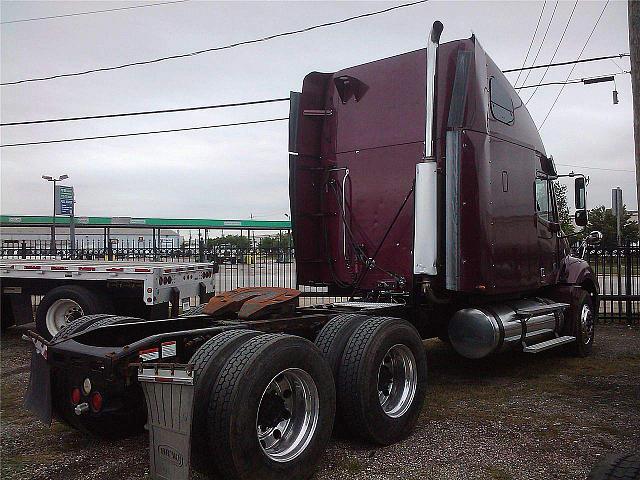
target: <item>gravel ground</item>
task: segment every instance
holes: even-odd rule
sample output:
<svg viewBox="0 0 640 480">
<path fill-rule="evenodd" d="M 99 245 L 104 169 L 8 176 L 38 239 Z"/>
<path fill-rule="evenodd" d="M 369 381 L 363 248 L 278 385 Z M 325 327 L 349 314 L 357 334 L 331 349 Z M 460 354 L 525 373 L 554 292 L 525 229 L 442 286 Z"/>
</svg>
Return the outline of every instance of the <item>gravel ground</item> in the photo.
<svg viewBox="0 0 640 480">
<path fill-rule="evenodd" d="M 343 439 L 333 439 L 318 469 L 316 480 L 343 479 L 584 479 L 592 466 L 605 454 L 637 450 L 640 443 L 640 327 L 600 326 L 593 356 L 584 360 L 568 357 L 559 352 L 549 351 L 537 355 L 505 354 L 482 361 L 468 361 L 460 358 L 446 345 L 436 339 L 425 342 L 430 364 L 430 391 L 417 427 L 409 438 L 393 446 L 381 448 Z M 20 338 L 21 330 L 11 329 L 1 339 L 1 393 L 0 402 L 1 478 L 6 479 L 102 479 L 106 478 L 137 479 L 148 478 L 148 442 L 145 435 L 113 442 L 90 438 L 59 423 L 54 423 L 51 428 L 43 426 L 20 406 L 28 381 L 29 348 Z"/>
</svg>

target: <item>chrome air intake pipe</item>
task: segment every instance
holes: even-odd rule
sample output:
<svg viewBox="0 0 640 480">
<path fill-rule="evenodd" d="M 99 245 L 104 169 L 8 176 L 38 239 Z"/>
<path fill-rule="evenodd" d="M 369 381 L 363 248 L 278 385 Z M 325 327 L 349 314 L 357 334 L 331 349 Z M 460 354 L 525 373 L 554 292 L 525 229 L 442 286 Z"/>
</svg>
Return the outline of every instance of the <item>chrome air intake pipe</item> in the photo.
<svg viewBox="0 0 640 480">
<path fill-rule="evenodd" d="M 451 343 L 454 349 L 462 356 L 473 359 L 478 359 L 503 350 L 521 346 L 523 341 L 529 344 L 540 342 L 554 338 L 556 332 L 561 332 L 564 322 L 564 317 L 561 311 L 557 311 L 528 317 L 525 322 L 518 312 L 544 307 L 553 302 L 549 300 L 535 298 L 514 301 L 509 303 L 488 305 L 476 308 L 469 308 L 457 311 L 450 320 L 448 330 Z M 523 322 L 526 325 L 523 336 Z"/>
</svg>

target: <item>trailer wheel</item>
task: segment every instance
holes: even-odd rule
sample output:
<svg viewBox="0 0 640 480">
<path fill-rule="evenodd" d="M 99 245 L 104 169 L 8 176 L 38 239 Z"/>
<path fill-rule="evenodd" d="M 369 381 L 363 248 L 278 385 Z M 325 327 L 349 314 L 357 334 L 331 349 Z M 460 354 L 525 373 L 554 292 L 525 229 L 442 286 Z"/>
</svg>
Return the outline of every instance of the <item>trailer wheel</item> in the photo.
<svg viewBox="0 0 640 480">
<path fill-rule="evenodd" d="M 86 315 L 70 322 L 64 325 L 52 339 L 52 341 L 56 341 L 60 339 L 78 332 L 86 328 L 92 324 L 98 321 L 106 318 L 115 317 L 114 315 L 106 314 L 97 314 L 93 315 Z"/>
<path fill-rule="evenodd" d="M 238 329 L 224 332 L 217 335 L 210 339 L 201 346 L 190 359 L 189 363 L 193 365 L 193 372 L 195 389 L 194 394 L 194 402 L 192 426 L 192 456 L 195 468 L 207 472 L 210 468 L 207 461 L 211 452 L 206 441 L 207 435 L 207 412 L 213 384 L 216 380 L 222 368 L 231 355 L 244 343 L 250 339 L 262 333 L 251 330 Z"/>
<path fill-rule="evenodd" d="M 312 343 L 300 337 L 280 334 L 266 334 L 250 339 L 234 352 L 222 369 L 211 394 L 208 412 L 208 426 L 212 461 L 224 478 L 278 480 L 285 478 L 302 479 L 311 476 L 330 438 L 335 411 L 335 388 L 330 369 L 318 350 Z"/>
<path fill-rule="evenodd" d="M 109 301 L 101 296 L 83 287 L 72 285 L 65 285 L 53 289 L 46 294 L 38 307 L 35 320 L 38 333 L 48 340 L 55 336 L 62 327 L 71 321 L 86 315 L 102 313 L 110 313 L 112 309 Z"/>
<path fill-rule="evenodd" d="M 609 456 L 595 466 L 590 473 L 587 480 L 640 480 L 640 454 L 627 453 L 627 454 Z"/>
<path fill-rule="evenodd" d="M 571 308 L 569 321 L 570 335 L 576 336 L 576 341 L 568 345 L 569 350 L 572 355 L 583 357 L 589 356 L 592 352 L 594 337 L 596 315 L 591 295 L 585 290 L 581 290 L 575 305 Z"/>
<path fill-rule="evenodd" d="M 424 401 L 427 383 L 427 360 L 422 340 L 414 327 L 404 320 L 386 317 L 372 317 L 357 328 L 347 342 L 338 375 L 337 389 L 338 409 L 345 425 L 352 434 L 369 442 L 386 445 L 396 442 L 409 435 L 416 423 Z"/>
<path fill-rule="evenodd" d="M 203 310 L 206 305 L 206 303 L 205 303 L 189 309 L 183 312 L 179 317 L 185 317 L 199 315 L 203 314 Z"/>
</svg>

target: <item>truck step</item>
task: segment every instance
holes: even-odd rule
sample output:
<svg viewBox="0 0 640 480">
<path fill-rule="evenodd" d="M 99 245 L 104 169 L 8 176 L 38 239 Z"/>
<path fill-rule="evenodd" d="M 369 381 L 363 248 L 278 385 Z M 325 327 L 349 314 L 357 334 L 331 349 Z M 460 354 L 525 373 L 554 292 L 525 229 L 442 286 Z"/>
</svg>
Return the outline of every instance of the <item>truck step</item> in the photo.
<svg viewBox="0 0 640 480">
<path fill-rule="evenodd" d="M 525 318 L 542 315 L 559 311 L 562 311 L 569 307 L 570 305 L 566 303 L 552 303 L 533 307 L 529 307 L 521 309 L 516 310 L 516 316 L 519 318 Z"/>
<path fill-rule="evenodd" d="M 562 336 L 550 340 L 535 344 L 524 347 L 523 351 L 527 353 L 536 353 L 553 348 L 557 346 L 573 342 L 577 339 L 573 336 Z"/>
</svg>

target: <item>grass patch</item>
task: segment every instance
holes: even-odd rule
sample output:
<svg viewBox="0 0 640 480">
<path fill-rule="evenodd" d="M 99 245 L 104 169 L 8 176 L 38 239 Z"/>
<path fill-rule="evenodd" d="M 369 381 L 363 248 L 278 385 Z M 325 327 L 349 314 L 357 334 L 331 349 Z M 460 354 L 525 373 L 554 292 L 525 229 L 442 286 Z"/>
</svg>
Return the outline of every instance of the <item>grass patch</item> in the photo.
<svg viewBox="0 0 640 480">
<path fill-rule="evenodd" d="M 513 477 L 509 473 L 498 467 L 492 466 L 486 466 L 485 469 L 491 478 L 495 480 L 513 480 Z"/>
<path fill-rule="evenodd" d="M 341 462 L 340 465 L 341 469 L 345 470 L 351 473 L 359 473 L 364 469 L 364 465 L 357 459 L 348 459 Z"/>
</svg>

